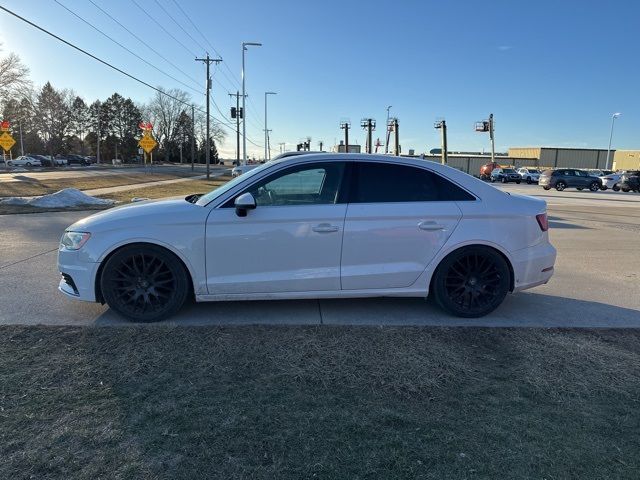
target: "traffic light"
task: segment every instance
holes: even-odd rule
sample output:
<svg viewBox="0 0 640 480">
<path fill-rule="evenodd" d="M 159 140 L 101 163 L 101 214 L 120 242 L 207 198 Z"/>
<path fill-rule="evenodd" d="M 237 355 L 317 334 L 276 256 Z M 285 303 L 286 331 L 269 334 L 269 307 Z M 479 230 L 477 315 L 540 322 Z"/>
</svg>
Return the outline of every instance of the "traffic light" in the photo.
<svg viewBox="0 0 640 480">
<path fill-rule="evenodd" d="M 237 117 L 237 111 L 236 107 L 231 107 L 231 118 L 234 119 Z"/>
</svg>

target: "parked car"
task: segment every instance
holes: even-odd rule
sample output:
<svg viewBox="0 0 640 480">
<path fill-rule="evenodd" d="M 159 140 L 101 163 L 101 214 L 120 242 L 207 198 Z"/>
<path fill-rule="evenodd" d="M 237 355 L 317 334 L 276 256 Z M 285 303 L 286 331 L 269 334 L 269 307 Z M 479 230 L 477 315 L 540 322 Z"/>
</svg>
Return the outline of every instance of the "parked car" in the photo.
<svg viewBox="0 0 640 480">
<path fill-rule="evenodd" d="M 539 181 L 540 174 L 541 172 L 537 169 L 529 167 L 520 167 L 517 171 L 521 176 L 522 180 L 526 181 L 527 184 L 536 183 Z"/>
<path fill-rule="evenodd" d="M 621 176 L 619 184 L 620 188 L 623 192 L 627 192 L 632 191 L 640 193 L 640 171 L 634 170 L 636 171 L 627 171 Z"/>
<path fill-rule="evenodd" d="M 83 156 L 75 154 L 69 154 L 64 157 L 65 158 L 66 158 L 68 162 L 69 165 L 79 165 L 84 166 L 89 165 L 89 162 L 85 156 Z"/>
<path fill-rule="evenodd" d="M 623 173 L 621 172 L 616 173 L 609 171 L 611 173 L 607 173 L 603 176 L 599 177 L 602 183 L 601 190 L 611 189 L 615 191 L 619 191 L 620 189 L 619 183 Z"/>
<path fill-rule="evenodd" d="M 503 168 L 499 167 L 492 170 L 490 177 L 490 181 L 493 182 L 499 181 L 503 183 L 516 182 L 514 183 L 520 184 L 522 180 L 521 175 L 512 168 Z"/>
<path fill-rule="evenodd" d="M 418 159 L 374 155 L 332 154 L 302 155 L 265 163 L 206 194 L 131 204 L 82 219 L 65 230 L 58 253 L 58 268 L 62 275 L 58 290 L 73 299 L 106 303 L 118 314 L 136 321 L 157 321 L 175 314 L 190 296 L 199 301 L 367 297 L 372 296 L 427 297 L 430 293 L 441 308 L 454 315 L 471 318 L 486 315 L 500 305 L 508 292 L 516 292 L 548 282 L 553 273 L 556 251 L 549 241 L 546 202 L 530 197 L 510 195 L 454 168 Z M 242 256 L 228 255 L 241 245 Z"/>
<path fill-rule="evenodd" d="M 540 175 L 539 184 L 546 190 L 554 188 L 559 191 L 563 191 L 567 188 L 574 188 L 581 190 L 587 188 L 593 192 L 600 190 L 603 181 L 599 178 L 590 176 L 586 171 L 575 169 L 557 169 L 553 170 L 546 170 Z"/>
<path fill-rule="evenodd" d="M 501 166 L 496 162 L 490 162 L 486 164 L 481 166 L 480 171 L 480 179 L 483 180 L 490 180 L 492 171 L 496 168 L 498 168 Z"/>
<path fill-rule="evenodd" d="M 28 167 L 35 166 L 42 166 L 40 159 L 30 156 L 19 156 L 14 159 L 7 160 L 7 166 L 24 166 Z"/>
</svg>

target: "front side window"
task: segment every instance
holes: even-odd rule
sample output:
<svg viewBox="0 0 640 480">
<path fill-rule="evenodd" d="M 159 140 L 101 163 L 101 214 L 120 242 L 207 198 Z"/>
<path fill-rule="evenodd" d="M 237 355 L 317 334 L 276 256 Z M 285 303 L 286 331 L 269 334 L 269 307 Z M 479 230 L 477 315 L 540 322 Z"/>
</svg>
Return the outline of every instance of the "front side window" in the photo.
<svg viewBox="0 0 640 480">
<path fill-rule="evenodd" d="M 255 198 L 257 206 L 275 206 L 325 204 L 333 204 L 337 202 L 344 171 L 344 164 L 336 162 L 302 165 L 289 168 L 268 177 L 258 182 L 247 189 Z"/>
<path fill-rule="evenodd" d="M 367 162 L 357 162 L 350 201 L 354 203 L 422 202 L 427 201 L 472 201 L 476 198 L 453 183 L 439 175 L 421 168 L 403 165 Z"/>
</svg>

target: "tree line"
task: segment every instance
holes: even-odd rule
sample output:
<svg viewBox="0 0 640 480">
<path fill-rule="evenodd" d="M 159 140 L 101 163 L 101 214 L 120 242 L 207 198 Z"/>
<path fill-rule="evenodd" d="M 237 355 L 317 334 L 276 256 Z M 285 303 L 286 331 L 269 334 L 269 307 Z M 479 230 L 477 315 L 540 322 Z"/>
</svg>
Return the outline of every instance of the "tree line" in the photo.
<svg viewBox="0 0 640 480">
<path fill-rule="evenodd" d="M 13 135 L 17 143 L 13 150 L 14 156 L 20 151 L 20 132 L 25 154 L 63 155 L 72 153 L 87 156 L 96 156 L 99 137 L 101 159 L 108 162 L 116 158 L 129 162 L 138 156 L 138 141 L 141 135 L 139 124 L 143 121 L 152 123 L 154 136 L 160 145 L 154 152 L 154 160 L 179 161 L 181 151 L 185 162 L 191 162 L 191 144 L 195 141 L 197 163 L 204 163 L 206 144 L 205 115 L 196 109 L 193 120 L 191 109 L 188 105 L 192 103 L 191 95 L 179 89 L 159 90 L 147 103 L 138 103 L 116 92 L 104 100 L 96 100 L 90 103 L 70 89 L 57 89 L 48 82 L 39 89 L 34 88 L 28 76 L 28 70 L 14 53 L 0 58 L 0 110 L 3 119 L 11 122 Z M 224 142 L 225 133 L 220 126 L 212 122 L 211 135 L 211 157 L 214 164 L 218 159 L 216 142 Z"/>
</svg>

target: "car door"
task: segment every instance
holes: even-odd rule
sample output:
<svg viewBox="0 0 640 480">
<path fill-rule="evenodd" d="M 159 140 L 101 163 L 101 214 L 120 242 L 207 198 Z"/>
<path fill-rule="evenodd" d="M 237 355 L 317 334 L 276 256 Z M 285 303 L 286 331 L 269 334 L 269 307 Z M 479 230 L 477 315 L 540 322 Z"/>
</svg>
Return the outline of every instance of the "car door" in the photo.
<svg viewBox="0 0 640 480">
<path fill-rule="evenodd" d="M 257 181 L 211 212 L 206 224 L 206 267 L 209 294 L 241 294 L 340 290 L 340 257 L 346 205 L 340 198 L 345 169 L 345 162 L 316 162 L 287 167 Z M 243 217 L 237 215 L 233 203 L 235 198 L 246 192 L 252 193 L 257 205 Z"/>
<path fill-rule="evenodd" d="M 430 171 L 416 166 L 368 161 L 360 161 L 354 165 L 344 229 L 341 268 L 342 290 L 385 289 L 408 287 L 413 284 L 444 245 L 456 227 L 461 217 L 461 211 L 455 201 L 476 201 L 475 197 L 449 181 Z"/>
</svg>

